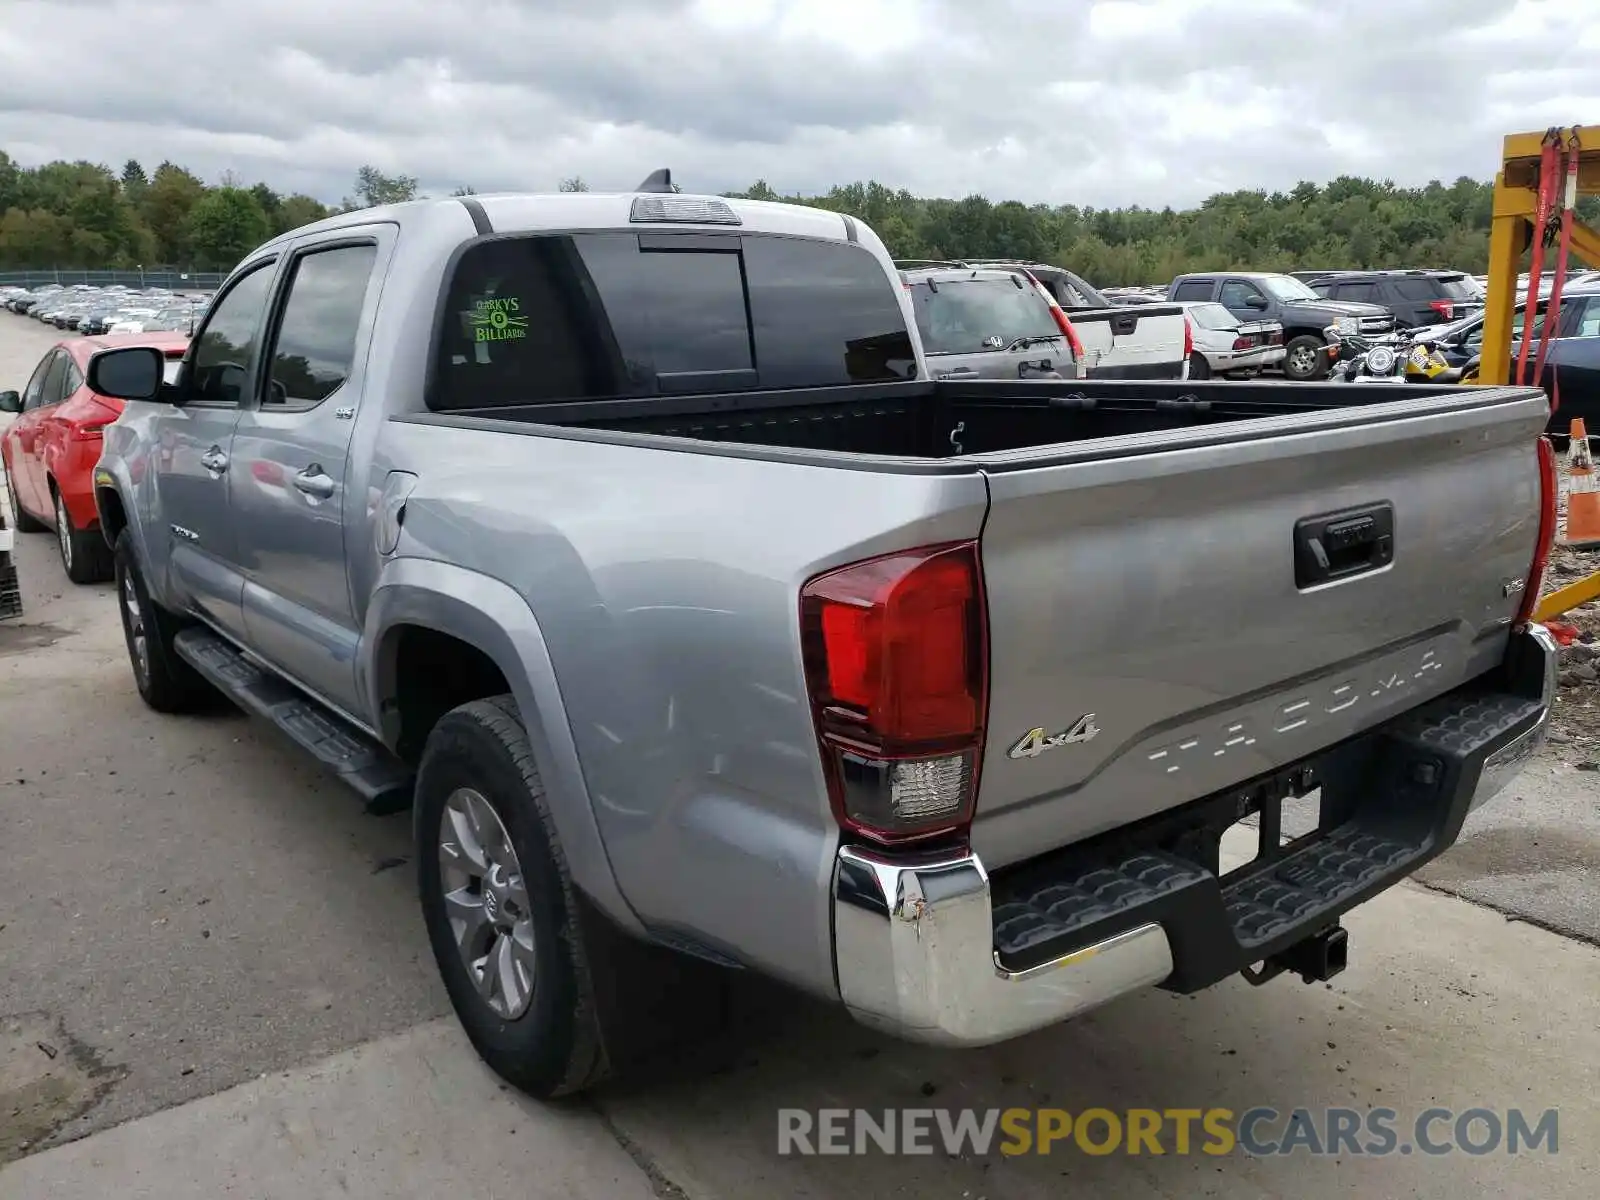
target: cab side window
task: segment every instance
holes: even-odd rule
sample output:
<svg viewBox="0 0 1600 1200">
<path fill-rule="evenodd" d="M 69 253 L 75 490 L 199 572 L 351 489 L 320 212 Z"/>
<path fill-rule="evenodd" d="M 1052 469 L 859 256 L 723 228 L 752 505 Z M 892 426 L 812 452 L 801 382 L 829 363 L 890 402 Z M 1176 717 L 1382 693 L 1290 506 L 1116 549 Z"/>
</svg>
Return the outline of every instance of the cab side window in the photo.
<svg viewBox="0 0 1600 1200">
<path fill-rule="evenodd" d="M 377 247 L 369 243 L 314 251 L 301 255 L 295 262 L 269 363 L 270 374 L 264 405 L 277 410 L 302 411 L 314 408 L 344 384 L 352 369 L 368 285 L 376 259 Z"/>
<path fill-rule="evenodd" d="M 213 307 L 194 347 L 187 389 L 189 402 L 225 406 L 237 406 L 242 402 L 253 362 L 256 356 L 274 265 L 268 261 L 240 278 Z"/>
</svg>

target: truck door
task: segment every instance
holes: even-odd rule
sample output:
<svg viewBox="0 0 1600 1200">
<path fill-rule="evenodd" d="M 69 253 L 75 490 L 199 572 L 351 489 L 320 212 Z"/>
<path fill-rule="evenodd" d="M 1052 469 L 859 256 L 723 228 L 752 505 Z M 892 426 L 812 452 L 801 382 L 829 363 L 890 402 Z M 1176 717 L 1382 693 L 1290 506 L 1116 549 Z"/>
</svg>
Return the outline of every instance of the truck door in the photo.
<svg viewBox="0 0 1600 1200">
<path fill-rule="evenodd" d="M 172 598 L 190 606 L 233 635 L 242 635 L 242 578 L 237 563 L 234 520 L 229 507 L 235 476 L 230 459 L 234 430 L 258 372 L 267 305 L 278 261 L 268 258 L 234 279 L 211 307 L 193 343 L 178 382 L 182 402 L 159 418 L 159 441 L 154 454 L 160 515 L 167 528 L 149 530 L 151 537 L 167 537 Z"/>
<path fill-rule="evenodd" d="M 384 226 L 373 231 L 341 230 L 336 237 L 297 244 L 285 268 L 283 285 L 270 324 L 258 400 L 243 411 L 234 436 L 233 500 L 240 566 L 245 578 L 242 599 L 243 617 L 250 647 L 298 682 L 340 708 L 355 708 L 354 657 L 359 636 L 346 569 L 346 529 L 364 529 L 368 499 L 364 485 L 348 489 L 350 451 L 382 255 L 392 234 Z"/>
</svg>

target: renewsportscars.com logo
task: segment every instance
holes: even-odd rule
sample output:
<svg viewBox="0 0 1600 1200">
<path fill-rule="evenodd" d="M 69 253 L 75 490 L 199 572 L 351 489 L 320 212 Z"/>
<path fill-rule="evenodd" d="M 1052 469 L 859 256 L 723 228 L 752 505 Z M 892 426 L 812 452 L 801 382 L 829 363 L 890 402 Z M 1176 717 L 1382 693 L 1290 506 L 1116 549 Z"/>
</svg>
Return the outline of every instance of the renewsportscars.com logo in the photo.
<svg viewBox="0 0 1600 1200">
<path fill-rule="evenodd" d="M 778 1148 L 779 1155 L 926 1155 L 1011 1156 L 1060 1153 L 1152 1155 L 1336 1156 L 1558 1154 L 1558 1109 L 1531 1114 L 1520 1110 L 1428 1108 L 1406 1118 L 1392 1108 L 1295 1108 L 1287 1112 L 1271 1107 L 1255 1107 L 1240 1113 L 1225 1108 L 1111 1109 L 1092 1108 L 1076 1113 L 1063 1109 L 779 1109 Z"/>
</svg>

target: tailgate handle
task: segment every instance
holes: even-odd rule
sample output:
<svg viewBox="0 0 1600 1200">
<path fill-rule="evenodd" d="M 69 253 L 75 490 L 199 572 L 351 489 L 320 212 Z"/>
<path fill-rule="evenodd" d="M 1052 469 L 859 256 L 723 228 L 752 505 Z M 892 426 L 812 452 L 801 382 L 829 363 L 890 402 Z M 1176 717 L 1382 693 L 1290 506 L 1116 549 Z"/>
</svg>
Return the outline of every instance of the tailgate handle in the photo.
<svg viewBox="0 0 1600 1200">
<path fill-rule="evenodd" d="M 1304 589 L 1386 567 L 1394 557 L 1394 517 L 1392 503 L 1383 503 L 1302 519 L 1294 526 L 1294 563 L 1297 588 Z"/>
<path fill-rule="evenodd" d="M 1118 314 L 1113 316 L 1110 322 L 1111 328 L 1114 335 L 1129 335 L 1136 331 L 1138 320 L 1137 314 Z"/>
</svg>

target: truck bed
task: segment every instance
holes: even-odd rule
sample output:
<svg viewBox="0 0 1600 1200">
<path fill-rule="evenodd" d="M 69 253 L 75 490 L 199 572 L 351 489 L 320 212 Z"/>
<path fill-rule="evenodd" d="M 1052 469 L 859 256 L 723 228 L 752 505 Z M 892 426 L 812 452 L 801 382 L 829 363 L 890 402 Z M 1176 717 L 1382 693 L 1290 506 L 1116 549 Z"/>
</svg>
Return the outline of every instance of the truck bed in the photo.
<svg viewBox="0 0 1600 1200">
<path fill-rule="evenodd" d="M 880 457 L 946 460 L 983 455 L 985 471 L 1008 466 L 992 457 L 1019 450 L 1048 450 L 1054 462 L 1145 452 L 1173 443 L 1171 437 L 1142 438 L 1131 436 L 1184 434 L 1180 442 L 1193 446 L 1273 435 L 1295 427 L 1327 429 L 1436 411 L 1491 406 L 1529 392 L 1503 388 L 1415 386 L 1357 387 L 1343 384 L 1090 380 L 1074 381 L 936 381 L 796 391 L 535 405 L 461 412 L 446 419 L 474 418 L 757 447 Z M 1039 454 L 1013 458 L 1011 466 L 1039 465 Z M 1083 446 L 1121 438 L 1119 445 Z M 1296 420 L 1320 413 L 1316 421 Z"/>
</svg>

